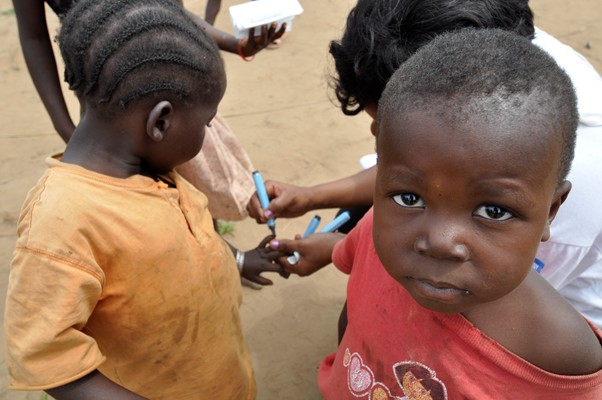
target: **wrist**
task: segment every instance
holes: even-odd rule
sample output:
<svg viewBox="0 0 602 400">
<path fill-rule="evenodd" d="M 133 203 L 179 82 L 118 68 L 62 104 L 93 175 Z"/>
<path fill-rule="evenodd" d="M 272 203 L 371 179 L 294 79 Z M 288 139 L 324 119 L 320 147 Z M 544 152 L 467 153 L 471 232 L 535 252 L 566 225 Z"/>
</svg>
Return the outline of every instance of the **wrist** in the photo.
<svg viewBox="0 0 602 400">
<path fill-rule="evenodd" d="M 334 208 L 338 207 L 336 196 L 332 192 L 330 184 L 321 184 L 313 186 L 307 188 L 304 194 L 305 200 L 306 198 L 307 211 L 312 210 L 325 209 L 330 208 Z"/>
<path fill-rule="evenodd" d="M 253 55 L 249 57 L 245 56 L 243 49 L 243 42 L 245 39 L 246 38 L 242 38 L 238 40 L 237 45 L 237 52 L 238 54 L 244 61 L 249 62 L 253 60 L 255 56 Z"/>
<path fill-rule="evenodd" d="M 244 265 L 245 256 L 245 252 L 242 252 L 237 250 L 235 255 L 236 265 L 238 269 L 240 275 L 242 276 Z"/>
</svg>

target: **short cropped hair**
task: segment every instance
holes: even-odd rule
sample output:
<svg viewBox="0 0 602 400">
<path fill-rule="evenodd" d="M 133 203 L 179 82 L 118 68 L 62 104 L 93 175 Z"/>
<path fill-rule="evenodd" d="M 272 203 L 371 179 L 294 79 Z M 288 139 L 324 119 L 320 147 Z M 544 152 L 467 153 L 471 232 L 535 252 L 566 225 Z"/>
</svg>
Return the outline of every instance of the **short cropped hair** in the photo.
<svg viewBox="0 0 602 400">
<path fill-rule="evenodd" d="M 151 97 L 160 92 L 169 99 L 196 102 L 220 92 L 225 83 L 223 62 L 214 42 L 186 13 L 174 0 L 78 0 L 65 16 L 57 39 L 65 65 L 65 80 L 80 99 L 90 100 L 92 105 L 108 103 L 111 111 L 123 110 L 132 101 Z"/>
<path fill-rule="evenodd" d="M 334 60 L 335 72 L 330 82 L 343 113 L 347 115 L 355 115 L 362 111 L 367 104 L 377 104 L 390 77 L 399 66 L 421 47 L 440 34 L 468 27 L 481 28 L 497 28 L 510 31 L 529 38 L 534 38 L 533 15 L 527 0 L 359 0 L 348 16 L 344 33 L 342 39 L 330 42 L 330 52 Z"/>
<path fill-rule="evenodd" d="M 531 43 L 529 39 L 498 29 L 467 29 L 441 35 L 419 50 L 394 73 L 384 91 L 378 106 L 378 126 L 383 118 L 417 110 L 438 110 L 438 116 L 450 123 L 473 120 L 475 116 L 489 123 L 504 123 L 515 120 L 525 121 L 533 132 L 538 132 L 550 140 L 556 135 L 562 136 L 562 152 L 558 175 L 559 181 L 564 180 L 569 172 L 574 153 L 578 115 L 575 91 L 568 76 L 547 53 Z"/>
</svg>

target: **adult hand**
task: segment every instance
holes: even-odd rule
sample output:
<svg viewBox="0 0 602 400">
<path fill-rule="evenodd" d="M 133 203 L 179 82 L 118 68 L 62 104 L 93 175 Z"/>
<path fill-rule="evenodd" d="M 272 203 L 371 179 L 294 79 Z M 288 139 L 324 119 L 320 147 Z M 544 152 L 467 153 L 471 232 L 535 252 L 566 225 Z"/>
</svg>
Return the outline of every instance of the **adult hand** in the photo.
<svg viewBox="0 0 602 400">
<path fill-rule="evenodd" d="M 247 206 L 247 210 L 250 216 L 255 219 L 258 223 L 266 223 L 268 218 L 275 218 L 279 217 L 290 218 L 298 217 L 304 214 L 311 209 L 312 190 L 308 187 L 303 187 L 270 180 L 265 181 L 266 192 L 270 201 L 268 208 L 264 211 L 261 206 L 257 193 L 252 196 Z"/>
<path fill-rule="evenodd" d="M 254 55 L 265 48 L 270 44 L 281 37 L 284 33 L 286 29 L 286 23 L 283 23 L 277 31 L 277 23 L 273 22 L 272 24 L 259 27 L 254 27 L 249 30 L 249 37 L 241 39 L 240 45 L 242 52 L 245 57 L 250 57 Z M 255 29 L 260 29 L 261 33 L 259 36 L 255 36 Z"/>
<path fill-rule="evenodd" d="M 284 271 L 282 266 L 275 262 L 276 259 L 283 256 L 283 253 L 268 246 L 269 242 L 276 237 L 273 235 L 269 235 L 264 238 L 255 249 L 245 252 L 245 257 L 241 276 L 252 282 L 256 283 L 263 286 L 274 284 L 271 280 L 259 275 L 264 272 L 277 272 L 284 277 L 288 277 L 288 273 Z"/>
<path fill-rule="evenodd" d="M 270 246 L 281 253 L 285 253 L 288 255 L 277 258 L 277 262 L 289 271 L 300 276 L 307 276 L 312 274 L 331 263 L 332 259 L 332 251 L 335 245 L 346 236 L 340 233 L 316 233 L 302 239 L 300 235 L 296 235 L 295 240 L 279 239 L 270 241 Z M 300 257 L 296 263 L 292 264 L 286 259 L 294 252 L 299 253 Z"/>
</svg>

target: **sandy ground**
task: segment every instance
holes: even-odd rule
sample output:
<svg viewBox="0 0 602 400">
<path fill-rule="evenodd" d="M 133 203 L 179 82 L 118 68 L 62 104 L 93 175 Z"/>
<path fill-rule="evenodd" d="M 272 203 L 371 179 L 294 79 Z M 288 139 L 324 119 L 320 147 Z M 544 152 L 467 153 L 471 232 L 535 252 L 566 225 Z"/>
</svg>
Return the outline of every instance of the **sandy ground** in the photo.
<svg viewBox="0 0 602 400">
<path fill-rule="evenodd" d="M 236 55 L 224 54 L 228 78 L 228 88 L 220 109 L 248 151 L 255 165 L 265 177 L 302 185 L 310 185 L 341 177 L 359 170 L 358 157 L 373 151 L 373 145 L 367 116 L 345 117 L 333 102 L 327 79 L 331 66 L 327 50 L 329 41 L 340 37 L 347 13 L 356 1 L 342 0 L 301 0 L 305 11 L 294 23 L 294 29 L 279 49 L 260 53 L 253 62 L 245 63 Z M 307 400 L 320 398 L 316 385 L 317 367 L 322 357 L 336 349 L 336 324 L 340 308 L 344 301 L 346 277 L 330 266 L 310 277 L 284 280 L 275 275 L 275 285 L 257 291 L 244 287 L 243 323 L 256 370 L 259 399 Z M 45 169 L 44 160 L 48 154 L 60 151 L 64 146 L 55 132 L 35 91 L 21 55 L 11 0 L 0 0 L 0 113 L 4 127 L 0 133 L 0 311 L 4 311 L 4 296 L 10 260 L 16 236 L 15 230 L 19 209 L 26 193 Z M 531 2 L 537 25 L 584 54 L 598 70 L 602 72 L 602 3 L 598 0 L 537 0 Z M 248 220 L 235 223 L 235 232 L 229 239 L 241 249 L 251 249 L 270 231 Z M 9 392 L 4 359 L 0 356 L 0 400 L 43 399 L 41 392 Z M 291 237 L 303 231 L 312 214 L 297 219 L 277 221 L 280 237 Z M 232 31 L 227 7 L 239 1 L 225 0 L 215 26 L 227 31 Z M 184 1 L 190 10 L 203 14 L 204 0 Z M 78 107 L 73 95 L 66 93 L 72 115 L 77 115 Z M 324 210 L 319 213 L 325 222 L 330 220 L 336 210 Z M 58 27 L 56 19 L 50 11 L 49 16 L 52 32 Z M 4 336 L 0 329 L 0 340 L 3 346 Z"/>
</svg>

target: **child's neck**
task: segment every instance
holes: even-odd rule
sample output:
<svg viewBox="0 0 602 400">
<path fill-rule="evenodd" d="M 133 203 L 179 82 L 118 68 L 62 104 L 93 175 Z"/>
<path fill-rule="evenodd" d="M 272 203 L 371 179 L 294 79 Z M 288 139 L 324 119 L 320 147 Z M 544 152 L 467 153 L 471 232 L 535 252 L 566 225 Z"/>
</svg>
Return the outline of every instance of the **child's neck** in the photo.
<svg viewBox="0 0 602 400">
<path fill-rule="evenodd" d="M 77 165 L 94 172 L 118 178 L 126 178 L 143 172 L 142 161 L 133 150 L 134 146 L 128 140 L 127 129 L 118 129 L 115 125 L 105 124 L 96 119 L 85 116 L 75 130 L 60 161 Z"/>
</svg>

